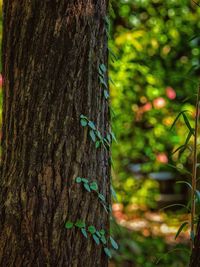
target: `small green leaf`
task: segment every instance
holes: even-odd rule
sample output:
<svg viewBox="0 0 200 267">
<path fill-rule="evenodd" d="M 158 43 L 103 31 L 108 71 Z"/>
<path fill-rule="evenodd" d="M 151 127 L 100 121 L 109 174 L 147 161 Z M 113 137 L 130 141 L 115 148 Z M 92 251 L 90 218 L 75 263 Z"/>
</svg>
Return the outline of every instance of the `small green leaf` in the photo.
<svg viewBox="0 0 200 267">
<path fill-rule="evenodd" d="M 192 191 L 192 186 L 189 182 L 183 181 L 178 181 L 175 183 L 180 184 L 186 184 Z"/>
<path fill-rule="evenodd" d="M 104 77 L 104 74 L 100 68 L 99 67 L 98 72 L 100 76 L 99 78 L 102 77 Z"/>
<path fill-rule="evenodd" d="M 92 225 L 88 227 L 88 231 L 92 234 L 95 234 L 96 230 L 96 228 Z"/>
<path fill-rule="evenodd" d="M 197 203 L 200 204 L 200 191 L 198 190 L 194 191 L 196 192 Z"/>
<path fill-rule="evenodd" d="M 118 58 L 111 48 L 108 48 L 109 53 L 113 62 L 117 60 L 118 60 Z"/>
<path fill-rule="evenodd" d="M 65 224 L 65 228 L 67 229 L 71 229 L 74 225 L 74 223 L 70 221 L 67 221 Z"/>
<path fill-rule="evenodd" d="M 182 115 L 184 119 L 186 125 L 192 134 L 194 135 L 194 130 L 191 126 L 189 121 L 185 113 L 182 113 Z"/>
<path fill-rule="evenodd" d="M 107 241 L 105 237 L 106 236 L 101 236 L 101 238 L 100 239 L 103 244 L 106 245 Z"/>
<path fill-rule="evenodd" d="M 180 158 L 181 156 L 186 149 L 189 149 L 190 151 L 190 145 L 189 147 L 188 142 L 190 141 L 190 137 L 191 138 L 193 133 L 191 132 L 189 132 L 185 141 L 185 144 L 177 148 L 173 153 L 173 154 L 177 152 L 178 151 L 180 151 L 179 156 Z"/>
<path fill-rule="evenodd" d="M 96 141 L 95 146 L 97 148 L 99 148 L 101 143 L 98 141 Z"/>
<path fill-rule="evenodd" d="M 99 199 L 100 199 L 105 202 L 105 198 L 100 192 L 98 195 Z"/>
<path fill-rule="evenodd" d="M 109 133 L 106 135 L 106 137 L 109 143 L 111 143 L 111 137 Z"/>
<path fill-rule="evenodd" d="M 105 230 L 101 229 L 99 232 L 101 236 L 105 235 Z"/>
<path fill-rule="evenodd" d="M 87 117 L 82 114 L 80 116 L 81 119 L 86 119 L 87 121 Z"/>
<path fill-rule="evenodd" d="M 107 214 L 108 212 L 109 214 L 109 208 L 103 203 L 105 202 L 101 202 L 101 203 L 103 207 Z"/>
<path fill-rule="evenodd" d="M 88 183 L 84 183 L 84 187 L 88 192 L 92 192 L 91 191 L 90 187 Z"/>
<path fill-rule="evenodd" d="M 88 179 L 84 178 L 82 178 L 82 182 L 87 183 L 89 183 Z"/>
<path fill-rule="evenodd" d="M 183 144 L 185 145 L 182 145 L 176 149 L 176 150 L 171 153 L 174 154 L 179 151 L 182 153 L 186 150 L 187 146 L 188 145 Z"/>
<path fill-rule="evenodd" d="M 117 143 L 117 140 L 114 133 L 112 131 L 110 132 L 113 140 Z"/>
<path fill-rule="evenodd" d="M 111 185 L 110 189 L 111 187 L 111 194 L 116 201 L 118 201 L 116 193 L 112 185 Z"/>
<path fill-rule="evenodd" d="M 183 113 L 188 111 L 189 110 L 184 110 L 180 112 L 175 119 L 170 129 L 171 130 L 172 130 L 179 118 Z"/>
<path fill-rule="evenodd" d="M 104 16 L 106 17 L 104 19 L 106 24 L 109 25 L 110 24 L 110 20 L 108 16 Z"/>
<path fill-rule="evenodd" d="M 85 228 L 81 228 L 81 231 L 85 238 L 88 238 L 88 236 Z"/>
<path fill-rule="evenodd" d="M 92 182 L 90 185 L 90 189 L 93 189 L 91 190 L 97 191 L 98 190 L 98 186 L 96 182 Z"/>
<path fill-rule="evenodd" d="M 104 250 L 105 254 L 110 258 L 112 257 L 111 254 L 111 250 L 110 252 L 109 248 L 105 247 Z"/>
<path fill-rule="evenodd" d="M 96 128 L 93 122 L 91 121 L 89 121 L 88 125 L 91 129 L 96 130 Z"/>
<path fill-rule="evenodd" d="M 112 247 L 116 250 L 118 250 L 119 246 L 118 248 L 118 245 L 114 239 L 110 236 L 110 240 Z"/>
<path fill-rule="evenodd" d="M 96 142 L 96 139 L 95 132 L 92 130 L 91 129 L 89 133 L 91 138 L 93 142 Z"/>
<path fill-rule="evenodd" d="M 80 177 L 76 177 L 76 183 L 81 183 L 82 182 L 82 178 Z"/>
<path fill-rule="evenodd" d="M 100 243 L 100 241 L 98 237 L 94 234 L 92 236 L 96 244 L 99 245 Z"/>
<path fill-rule="evenodd" d="M 190 233 L 190 237 L 193 242 L 195 238 L 195 235 L 193 231 L 191 232 Z"/>
<path fill-rule="evenodd" d="M 101 235 L 99 231 L 96 231 L 95 233 L 100 239 L 101 237 Z"/>
<path fill-rule="evenodd" d="M 109 147 L 110 147 L 110 145 L 107 139 L 105 137 L 103 140 L 105 144 Z"/>
<path fill-rule="evenodd" d="M 96 133 L 97 137 L 100 139 L 102 139 L 101 133 L 97 130 Z"/>
<path fill-rule="evenodd" d="M 99 67 L 102 71 L 103 72 L 105 73 L 107 69 L 105 65 L 103 64 L 102 63 Z"/>
<path fill-rule="evenodd" d="M 110 39 L 111 39 L 111 37 L 109 33 L 109 30 L 106 28 L 105 30 L 107 38 Z"/>
<path fill-rule="evenodd" d="M 82 221 L 78 220 L 75 224 L 76 227 L 81 228 L 85 228 L 85 223 Z"/>
<path fill-rule="evenodd" d="M 184 228 L 188 223 L 189 222 L 185 222 L 183 223 L 182 223 L 177 232 L 175 236 L 175 240 L 177 238 Z"/>
<path fill-rule="evenodd" d="M 107 90 L 104 90 L 104 95 L 105 99 L 108 99 L 109 98 L 109 94 Z"/>
<path fill-rule="evenodd" d="M 85 119 L 81 119 L 81 121 L 80 121 L 82 126 L 85 127 L 86 127 L 88 123 Z"/>
<path fill-rule="evenodd" d="M 184 168 L 182 168 L 175 166 L 171 164 L 165 164 L 168 166 L 177 170 L 177 171 L 181 171 L 180 172 L 188 174 L 190 176 L 192 176 L 191 173 Z"/>
<path fill-rule="evenodd" d="M 108 161 L 111 166 L 112 164 L 113 168 L 114 166 L 113 162 L 112 157 L 109 157 Z"/>
<path fill-rule="evenodd" d="M 106 81 L 100 76 L 99 78 L 102 85 L 104 85 L 104 87 L 108 89 L 108 87 Z"/>
<path fill-rule="evenodd" d="M 187 145 L 189 143 L 190 139 L 192 136 L 192 132 L 189 132 L 187 137 L 185 141 L 185 145 Z"/>
</svg>

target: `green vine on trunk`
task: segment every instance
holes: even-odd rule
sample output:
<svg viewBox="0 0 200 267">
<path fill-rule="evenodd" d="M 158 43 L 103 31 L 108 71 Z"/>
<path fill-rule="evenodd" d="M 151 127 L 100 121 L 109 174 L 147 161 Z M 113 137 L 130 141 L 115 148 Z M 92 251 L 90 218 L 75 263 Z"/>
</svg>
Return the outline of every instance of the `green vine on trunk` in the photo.
<svg viewBox="0 0 200 267">
<path fill-rule="evenodd" d="M 108 243 L 110 243 L 113 249 L 117 250 L 118 249 L 118 245 L 116 241 L 114 240 L 112 236 L 106 236 L 106 233 L 104 229 L 97 230 L 95 227 L 96 226 L 91 225 L 87 227 L 84 221 L 79 220 L 75 222 L 67 221 L 65 224 L 65 228 L 68 229 L 72 229 L 73 227 L 77 227 L 81 232 L 84 237 L 87 238 L 90 236 L 91 236 L 96 244 L 97 245 L 103 244 L 104 253 L 110 258 L 111 258 L 111 252 L 108 246 Z"/>
<path fill-rule="evenodd" d="M 98 148 L 101 146 L 101 143 L 105 149 L 109 150 L 111 144 L 113 140 L 116 142 L 117 142 L 116 138 L 113 132 L 111 131 L 107 133 L 105 137 L 102 136 L 102 135 L 95 125 L 94 122 L 90 121 L 85 115 L 81 114 L 80 117 L 80 122 L 82 127 L 88 127 L 89 129 L 89 133 L 91 140 L 95 143 L 95 147 Z"/>
<path fill-rule="evenodd" d="M 102 244 L 104 252 L 108 258 L 111 258 L 111 251 L 108 245 L 110 244 L 114 250 L 118 250 L 118 243 L 114 240 L 112 236 L 105 236 L 105 229 L 96 230 L 95 226 L 91 225 L 87 227 L 84 221 L 79 220 L 75 222 L 68 221 L 64 224 L 66 229 L 71 229 L 75 227 L 79 229 L 84 237 L 87 238 L 91 236 L 96 244 L 97 245 Z M 91 139 L 95 144 L 95 147 L 98 148 L 102 145 L 106 150 L 110 150 L 110 147 L 113 141 L 117 142 L 116 138 L 114 134 L 111 130 L 103 137 L 101 133 L 93 122 L 86 116 L 82 114 L 80 116 L 80 123 L 82 127 L 89 127 L 89 135 Z M 88 179 L 80 177 L 76 177 L 74 181 L 78 184 L 82 184 L 84 188 L 87 192 L 94 192 L 97 196 L 101 203 L 107 213 L 112 212 L 112 207 L 107 203 L 104 195 L 99 192 L 99 188 L 97 182 L 95 181 L 90 182 Z M 107 78 L 107 74 L 108 72 L 106 67 L 104 63 L 100 63 L 98 70 L 98 77 L 101 85 L 103 88 L 104 99 L 108 100 L 110 96 L 109 94 L 108 81 L 114 84 L 113 80 L 111 78 Z M 110 38 L 110 33 L 109 35 L 110 27 L 110 22 L 108 17 L 106 15 L 105 20 L 105 28 L 107 37 Z M 116 59 L 115 54 L 108 48 L 112 60 Z M 116 200 L 116 194 L 111 184 L 111 194 Z M 111 156 L 108 161 L 112 161 Z"/>
<path fill-rule="evenodd" d="M 104 64 L 100 64 L 99 67 L 98 71 L 99 75 L 99 80 L 102 87 L 103 85 L 103 91 L 105 99 L 108 100 L 110 96 L 109 97 L 108 87 L 105 75 L 107 71 L 107 69 L 105 65 Z"/>
<path fill-rule="evenodd" d="M 96 182 L 95 181 L 89 182 L 89 180 L 85 178 L 78 177 L 77 176 L 75 180 L 77 184 L 81 184 L 82 182 L 83 186 L 87 192 L 94 192 L 97 196 L 100 201 L 101 204 L 104 208 L 107 213 L 111 212 L 112 209 L 110 205 L 107 204 L 105 196 L 99 192 L 98 188 L 99 188 Z"/>
</svg>

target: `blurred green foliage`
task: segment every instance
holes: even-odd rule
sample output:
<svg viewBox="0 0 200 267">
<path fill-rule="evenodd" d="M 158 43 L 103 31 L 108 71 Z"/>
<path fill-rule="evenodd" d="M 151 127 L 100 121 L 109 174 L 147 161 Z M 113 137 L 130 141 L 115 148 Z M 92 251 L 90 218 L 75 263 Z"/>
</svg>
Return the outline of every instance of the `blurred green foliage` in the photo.
<svg viewBox="0 0 200 267">
<path fill-rule="evenodd" d="M 181 118 L 173 132 L 169 129 L 180 110 L 188 110 L 187 115 L 193 126 L 195 96 L 197 88 L 198 77 L 200 72 L 199 64 L 200 54 L 199 46 L 200 42 L 199 32 L 200 28 L 200 8 L 191 1 L 184 0 L 180 1 L 170 0 L 166 1 L 158 0 L 120 0 L 113 1 L 111 14 L 112 20 L 112 39 L 110 43 L 111 50 L 119 57 L 115 62 L 110 59 L 110 74 L 115 83 L 115 87 L 111 84 L 112 107 L 115 113 L 113 120 L 113 127 L 118 139 L 118 144 L 113 145 L 114 171 L 113 178 L 121 202 L 128 203 L 136 199 L 141 199 L 140 189 L 136 191 L 134 183 L 127 182 L 130 178 L 128 167 L 130 163 L 142 163 L 147 172 L 166 170 L 173 170 L 166 164 L 178 165 L 181 169 L 188 161 L 189 151 L 178 158 L 178 153 L 172 155 L 172 151 L 184 143 L 188 130 Z M 155 188 L 154 184 L 146 189 L 140 187 L 143 191 L 142 198 L 144 202 L 148 203 L 148 196 Z"/>
</svg>

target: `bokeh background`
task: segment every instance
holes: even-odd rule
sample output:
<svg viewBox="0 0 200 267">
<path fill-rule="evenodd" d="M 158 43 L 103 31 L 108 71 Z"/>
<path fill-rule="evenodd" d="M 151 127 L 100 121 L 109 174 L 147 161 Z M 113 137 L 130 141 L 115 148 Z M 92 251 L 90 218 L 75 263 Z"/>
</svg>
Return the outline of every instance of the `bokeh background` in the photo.
<svg viewBox="0 0 200 267">
<path fill-rule="evenodd" d="M 141 267 L 166 266 L 187 266 L 189 258 L 189 236 L 187 227 L 175 241 L 176 234 L 181 224 L 188 219 L 188 210 L 180 205 L 187 205 L 190 195 L 190 190 L 182 181 L 190 182 L 190 176 L 192 165 L 191 148 L 193 144 L 191 137 L 187 144 L 187 149 L 174 152 L 190 138 L 190 132 L 187 123 L 194 127 L 195 109 L 195 101 L 200 70 L 199 66 L 200 54 L 199 46 L 200 42 L 199 32 L 200 28 L 200 7 L 192 1 L 184 0 L 180 1 L 172 0 L 165 1 L 159 0 L 113 0 L 110 10 L 111 23 L 110 27 L 111 37 L 109 45 L 110 49 L 110 76 L 115 83 L 110 83 L 112 103 L 112 117 L 113 129 L 116 135 L 118 143 L 113 144 L 113 168 L 112 177 L 114 186 L 117 193 L 117 200 L 113 206 L 113 211 L 115 218 L 112 230 L 120 245 L 120 249 L 114 256 L 113 266 L 136 266 Z M 187 118 L 181 115 L 175 126 L 170 130 L 174 120 L 182 110 Z M 174 205 L 167 209 L 162 209 L 169 205 Z"/>
<path fill-rule="evenodd" d="M 193 128 L 195 115 L 195 101 L 200 70 L 200 52 L 199 48 L 200 40 L 200 7 L 192 1 L 186 0 L 179 1 L 175 0 L 112 0 L 110 6 L 110 38 L 109 42 L 110 58 L 109 69 L 111 96 L 111 109 L 113 130 L 118 142 L 113 144 L 112 159 L 112 180 L 116 195 L 113 200 L 113 206 L 112 233 L 119 244 L 119 250 L 113 253 L 113 258 L 110 264 L 111 267 L 137 267 L 170 266 L 178 267 L 187 266 L 189 258 L 189 236 L 187 228 L 175 239 L 176 233 L 181 223 L 188 219 L 188 209 L 183 206 L 188 202 L 190 193 L 186 185 L 179 181 L 190 181 L 190 175 L 192 163 L 191 154 L 192 139 L 189 140 L 189 133 L 188 122 Z M 181 116 L 172 130 L 171 126 L 176 117 L 182 110 L 187 117 Z M 178 148 L 185 143 L 187 137 L 187 149 L 174 152 Z M 2 90 L 0 90 L 0 123 L 1 125 L 2 102 Z M 0 21 L 0 33 L 2 33 L 2 11 Z M 0 75 L 0 87 L 2 87 L 2 79 Z M 169 208 L 163 209 L 169 204 Z"/>
</svg>

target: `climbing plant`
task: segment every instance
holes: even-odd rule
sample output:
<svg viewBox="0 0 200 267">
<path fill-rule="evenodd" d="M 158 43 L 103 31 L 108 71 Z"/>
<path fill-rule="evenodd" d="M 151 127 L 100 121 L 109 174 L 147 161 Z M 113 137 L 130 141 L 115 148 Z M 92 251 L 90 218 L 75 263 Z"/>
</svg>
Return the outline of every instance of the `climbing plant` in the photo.
<svg viewBox="0 0 200 267">
<path fill-rule="evenodd" d="M 91 225 L 87 226 L 85 222 L 80 219 L 75 222 L 68 221 L 65 223 L 65 227 L 67 230 L 78 229 L 81 231 L 82 235 L 86 238 L 92 237 L 96 245 L 103 245 L 103 249 L 105 254 L 111 259 L 111 252 L 109 246 L 111 243 L 111 247 L 116 250 L 118 249 L 118 245 L 114 238 L 110 235 L 103 229 L 97 230 L 95 226 Z M 94 122 L 89 119 L 86 115 L 80 114 L 80 124 L 84 129 L 88 131 L 89 136 L 91 140 L 95 145 L 96 150 L 102 146 L 107 150 L 110 151 L 110 148 L 113 141 L 117 142 L 115 135 L 111 129 L 104 136 L 97 127 Z M 106 202 L 105 196 L 99 191 L 99 187 L 96 181 L 91 181 L 90 179 L 77 176 L 74 182 L 78 185 L 82 185 L 86 192 L 95 194 L 99 201 L 99 202 L 107 213 L 112 213 L 112 208 L 110 204 Z M 109 99 L 109 88 L 108 81 L 114 84 L 113 80 L 108 77 L 108 71 L 106 66 L 102 61 L 98 68 L 98 77 L 103 96 L 107 102 Z M 105 27 L 107 38 L 110 38 L 109 29 L 110 31 L 110 24 L 109 19 L 106 15 L 105 20 Z M 111 184 L 110 192 L 112 196 L 116 199 L 116 194 Z M 116 56 L 111 51 L 111 53 L 112 58 Z M 108 48 L 108 52 L 110 51 Z"/>
</svg>

